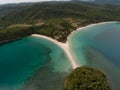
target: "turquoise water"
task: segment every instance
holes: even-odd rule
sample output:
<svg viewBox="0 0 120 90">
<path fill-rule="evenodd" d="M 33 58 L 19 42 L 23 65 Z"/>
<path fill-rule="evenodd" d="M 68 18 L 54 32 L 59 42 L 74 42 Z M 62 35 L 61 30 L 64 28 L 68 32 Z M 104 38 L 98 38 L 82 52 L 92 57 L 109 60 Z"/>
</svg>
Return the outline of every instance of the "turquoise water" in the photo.
<svg viewBox="0 0 120 90">
<path fill-rule="evenodd" d="M 106 73 L 109 79 L 113 90 L 120 90 L 120 85 L 119 87 L 120 81 L 119 77 L 120 75 L 120 22 L 113 22 L 109 23 L 103 24 L 98 24 L 94 26 L 90 26 L 79 31 L 79 30 L 74 33 L 70 35 L 69 43 L 70 45 L 70 49 L 75 58 L 80 66 L 86 65 L 89 66 L 101 69 L 102 70 Z M 89 50 L 89 54 L 88 52 Z M 88 57 L 89 55 L 89 59 Z"/>
<path fill-rule="evenodd" d="M 22 88 L 22 90 L 37 90 L 41 89 L 42 90 L 62 90 L 63 88 L 63 83 L 66 76 L 72 68 L 72 66 L 67 56 L 63 50 L 57 45 L 45 39 L 44 39 L 37 37 L 31 36 L 26 38 L 0 46 L 0 90 L 18 90 Z M 80 31 L 76 31 L 76 32 L 71 34 L 69 40 L 68 39 L 69 42 L 70 50 L 76 61 L 79 65 L 79 66 L 83 66 L 84 65 L 89 66 L 103 70 L 106 73 L 108 77 L 113 90 L 120 90 L 120 85 L 119 87 L 120 81 L 119 77 L 120 75 L 120 47 L 119 49 L 120 43 L 120 23 L 118 22 L 111 22 L 113 23 L 99 24 L 85 28 Z"/>
<path fill-rule="evenodd" d="M 47 68 L 51 68 L 51 71 L 49 72 L 53 73 L 57 72 L 56 75 L 59 71 L 59 73 L 69 72 L 69 71 L 72 67 L 70 63 L 68 58 L 64 52 L 60 47 L 53 43 L 47 40 L 40 38 L 32 36 L 25 38 L 24 39 L 13 42 L 0 46 L 0 90 L 18 90 L 18 88 L 21 88 L 24 84 L 33 74 L 39 70 L 40 70 L 47 67 Z M 53 80 L 54 80 L 54 77 L 48 76 L 46 76 Z M 46 87 L 48 85 L 50 85 L 50 83 L 45 83 Z M 45 81 L 47 82 L 47 80 Z M 47 72 L 47 69 L 46 70 Z"/>
</svg>

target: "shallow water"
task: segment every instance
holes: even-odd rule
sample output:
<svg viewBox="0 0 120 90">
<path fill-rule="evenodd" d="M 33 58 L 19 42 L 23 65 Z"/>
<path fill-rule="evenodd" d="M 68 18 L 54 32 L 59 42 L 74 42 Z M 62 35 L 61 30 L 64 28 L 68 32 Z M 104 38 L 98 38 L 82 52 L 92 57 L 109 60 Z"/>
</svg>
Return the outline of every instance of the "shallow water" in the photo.
<svg viewBox="0 0 120 90">
<path fill-rule="evenodd" d="M 40 38 L 32 36 L 25 38 L 21 40 L 13 42 L 0 46 L 0 90 L 14 90 L 12 89 L 18 90 L 18 88 L 20 88 L 25 85 L 25 81 L 26 83 L 31 77 L 32 76 L 37 72 L 43 69 L 44 68 L 49 68 L 44 70 L 48 71 L 46 70 L 50 69 L 51 70 L 50 73 L 54 73 L 57 75 L 58 73 L 58 75 L 62 73 L 68 73 L 69 71 L 72 67 L 70 62 L 67 56 L 61 48 L 55 44 L 45 39 Z M 49 74 L 45 76 L 51 78 L 51 80 L 54 80 L 54 77 L 49 76 Z M 55 86 L 51 84 L 46 82 L 45 85 L 50 85 L 54 87 Z M 63 78 L 65 78 L 66 77 L 61 77 L 62 79 L 59 81 L 63 82 Z M 49 79 L 47 78 L 43 77 L 45 78 L 43 79 Z M 64 83 L 59 83 L 62 84 Z M 57 89 L 52 89 L 55 90 Z M 56 84 L 57 86 L 57 83 Z"/>
<path fill-rule="evenodd" d="M 94 26 L 90 26 L 86 28 L 81 29 L 70 35 L 69 43 L 70 45 L 70 49 L 72 53 L 73 54 L 75 59 L 76 59 L 80 66 L 87 65 L 85 66 L 90 66 L 96 68 L 98 68 L 104 71 L 108 76 L 111 82 L 112 88 L 114 90 L 120 90 L 120 85 L 119 87 L 120 81 L 119 77 L 120 75 L 120 41 L 120 23 L 118 22 L 110 22 L 112 23 L 98 24 Z"/>
<path fill-rule="evenodd" d="M 72 66 L 67 56 L 63 50 L 57 45 L 48 40 L 37 37 L 31 36 L 26 38 L 0 46 L 0 90 L 16 90 L 20 89 L 25 90 L 56 90 L 62 90 L 63 88 L 63 83 L 66 76 L 71 70 Z M 119 61 L 120 55 L 120 47 L 119 49 L 120 43 L 120 23 L 116 22 L 112 22 L 112 23 L 101 24 L 97 24 L 97 25 L 84 28 L 80 31 L 76 31 L 76 32 L 71 34 L 69 40 L 68 40 L 70 51 L 72 54 L 74 58 L 79 65 L 80 66 L 84 66 L 84 65 L 100 69 L 104 71 L 108 77 L 108 78 L 113 90 L 120 90 L 120 85 L 119 87 L 120 79 L 119 80 L 120 72 L 120 59 Z"/>
</svg>

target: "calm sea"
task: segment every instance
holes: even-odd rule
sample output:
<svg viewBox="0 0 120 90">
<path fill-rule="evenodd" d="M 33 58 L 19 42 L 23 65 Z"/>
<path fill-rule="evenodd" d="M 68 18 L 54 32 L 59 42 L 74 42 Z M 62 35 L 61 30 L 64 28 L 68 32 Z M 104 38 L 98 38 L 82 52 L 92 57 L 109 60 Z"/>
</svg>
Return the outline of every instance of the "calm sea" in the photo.
<svg viewBox="0 0 120 90">
<path fill-rule="evenodd" d="M 74 56 L 75 60 L 76 59 L 80 66 L 89 66 L 100 69 L 100 70 L 104 71 L 107 75 L 109 79 L 109 81 L 111 85 L 113 90 L 120 90 L 120 85 L 119 87 L 120 81 L 120 47 L 120 22 L 113 22 L 109 23 L 99 24 L 92 26 L 90 26 L 86 28 L 81 29 L 70 35 L 69 42 L 71 52 Z"/>
<path fill-rule="evenodd" d="M 48 90 L 49 87 L 49 90 L 57 90 L 59 89 L 55 89 L 61 87 L 60 89 L 62 88 L 63 83 L 66 73 L 68 73 L 72 67 L 67 56 L 61 48 L 55 44 L 45 39 L 40 38 L 32 36 L 28 37 L 23 39 L 0 46 L 0 90 L 17 90 L 23 86 L 28 89 L 25 90 L 31 90 L 32 88 L 36 88 L 38 84 L 40 88 L 41 86 L 41 90 Z M 33 81 L 33 83 L 30 83 L 29 82 L 31 77 Z M 39 74 L 39 77 L 40 78 L 35 78 L 34 80 L 34 76 L 35 76 L 38 77 Z M 29 88 L 27 87 L 30 86 L 32 85 L 31 89 Z M 37 82 L 35 82 L 36 79 L 39 81 Z M 33 84 L 34 83 L 38 83 L 35 85 L 33 85 Z M 38 72 L 40 73 L 36 76 L 36 75 Z M 27 86 L 25 86 L 25 83 L 27 83 Z M 40 89 L 36 89 L 34 90 L 38 90 Z M 54 81 L 56 82 L 53 82 Z M 56 83 L 57 82 L 59 83 Z"/>
</svg>

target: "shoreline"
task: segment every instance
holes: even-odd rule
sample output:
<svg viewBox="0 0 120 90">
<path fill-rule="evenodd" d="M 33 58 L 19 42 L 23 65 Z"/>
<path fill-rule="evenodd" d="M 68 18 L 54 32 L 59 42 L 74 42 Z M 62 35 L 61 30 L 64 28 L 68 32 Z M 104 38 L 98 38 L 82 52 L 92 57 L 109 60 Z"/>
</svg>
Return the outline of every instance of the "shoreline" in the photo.
<svg viewBox="0 0 120 90">
<path fill-rule="evenodd" d="M 116 22 L 120 22 L 118 21 L 106 21 L 108 22 L 103 22 L 90 24 L 82 27 L 78 27 L 77 29 L 73 31 L 68 35 L 66 43 L 67 41 L 68 43 L 68 40 L 71 34 L 75 33 L 79 31 L 83 31 L 81 30 L 83 29 L 94 26 L 98 24 L 104 24 Z"/>
<path fill-rule="evenodd" d="M 106 22 L 103 22 L 90 24 L 82 27 L 78 27 L 77 29 L 73 31 L 68 35 L 66 43 L 69 45 L 69 42 L 68 41 L 71 35 L 71 34 L 75 33 L 79 31 L 81 31 L 86 28 L 94 26 L 98 24 L 104 24 L 116 22 L 120 22 L 118 21 L 110 21 Z"/>
<path fill-rule="evenodd" d="M 75 60 L 74 61 L 74 56 L 71 54 L 69 46 L 69 42 L 68 41 L 70 37 L 70 35 L 79 31 L 81 31 L 86 28 L 94 26 L 98 24 L 105 24 L 115 22 L 119 22 L 117 21 L 110 21 L 108 22 L 104 22 L 91 24 L 83 27 L 78 28 L 70 33 L 67 38 L 67 39 L 66 43 L 63 43 L 56 40 L 50 37 L 38 34 L 34 34 L 30 35 L 33 36 L 43 38 L 48 40 L 54 43 L 60 47 L 65 51 L 67 55 L 70 60 L 71 64 L 72 64 L 73 68 L 74 69 L 78 67 L 79 67 L 79 66 Z"/>
<path fill-rule="evenodd" d="M 75 61 L 72 56 L 69 50 L 69 47 L 67 43 L 63 43 L 56 41 L 56 40 L 49 37 L 37 34 L 32 34 L 32 36 L 38 37 L 49 40 L 50 41 L 54 43 L 63 49 L 67 55 L 69 59 L 72 64 L 73 69 L 77 68 L 79 66 Z"/>
</svg>

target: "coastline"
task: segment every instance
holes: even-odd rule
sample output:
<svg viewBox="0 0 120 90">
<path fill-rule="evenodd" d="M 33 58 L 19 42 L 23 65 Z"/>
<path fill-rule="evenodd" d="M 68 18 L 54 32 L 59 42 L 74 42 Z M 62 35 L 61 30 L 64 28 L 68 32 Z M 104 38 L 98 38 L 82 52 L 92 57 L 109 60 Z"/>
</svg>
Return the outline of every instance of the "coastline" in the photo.
<svg viewBox="0 0 120 90">
<path fill-rule="evenodd" d="M 118 21 L 109 21 L 107 22 L 103 22 L 90 24 L 82 27 L 78 27 L 77 29 L 73 31 L 68 35 L 66 43 L 69 45 L 70 45 L 68 41 L 70 38 L 71 34 L 76 33 L 79 31 L 81 31 L 86 28 L 94 26 L 98 24 L 104 24 L 116 22 L 120 22 Z M 69 47 L 68 46 L 68 48 L 69 48 Z"/>
<path fill-rule="evenodd" d="M 81 30 L 83 29 L 94 26 L 98 24 L 104 24 L 116 22 L 120 22 L 118 21 L 106 21 L 108 22 L 103 22 L 90 24 L 82 27 L 79 27 L 75 30 L 70 33 L 67 38 L 67 43 L 68 41 L 68 40 L 71 34 L 75 33 L 79 31 L 83 31 Z"/>
<path fill-rule="evenodd" d="M 64 50 L 65 54 L 68 58 L 67 58 L 67 61 L 69 61 L 71 63 L 72 67 L 71 69 L 74 69 L 81 66 L 81 65 L 83 65 L 81 61 L 84 61 L 84 59 L 81 58 L 79 59 L 80 60 L 80 64 L 78 64 L 77 60 L 74 58 L 74 56 L 76 53 L 74 54 L 74 53 L 72 53 L 72 51 L 70 49 L 73 49 L 69 47 L 75 44 L 74 43 L 73 44 L 70 44 L 71 42 L 70 41 L 72 38 L 71 38 L 71 35 L 77 36 L 75 34 L 77 34 L 77 33 L 82 33 L 85 29 L 84 28 L 88 28 L 92 26 L 97 25 L 98 24 L 99 25 L 100 24 L 112 23 L 112 22 L 95 23 L 95 24 L 91 24 L 84 27 L 81 27 L 77 29 L 70 33 L 69 36 L 67 37 L 67 40 L 66 43 L 63 43 L 58 41 L 52 38 L 47 36 L 44 36 L 44 35 L 39 35 L 39 34 L 32 34 L 32 36 L 37 37 L 39 39 L 39 38 L 43 38 L 44 40 L 50 41 L 60 47 L 61 49 Z M 95 60 L 98 60 L 100 63 L 95 64 L 94 62 L 92 62 L 93 64 L 97 66 L 100 66 L 101 63 L 102 68 L 106 68 L 107 69 L 106 66 L 111 65 L 112 65 L 107 63 L 107 62 L 105 62 L 106 59 L 104 61 L 102 57 L 102 54 L 101 53 L 99 53 L 99 50 L 98 53 L 100 54 L 98 55 L 99 57 L 97 57 L 98 59 L 95 59 Z M 59 76 L 62 76 L 62 74 L 59 75 L 59 73 L 57 73 L 58 75 L 55 75 L 58 76 L 58 80 L 63 80 Z M 109 82 L 111 82 L 112 83 L 112 79 L 114 80 L 118 80 L 118 77 L 115 77 L 114 79 L 112 78 Z M 93 52 L 93 55 L 97 56 L 97 52 L 95 51 L 95 52 Z M 44 74 L 42 74 L 44 76 L 46 75 L 46 72 L 45 69 L 42 69 L 43 71 L 45 71 L 45 73 Z M 109 72 L 111 72 L 112 70 L 116 70 L 116 68 L 115 69 L 113 68 L 111 68 Z M 103 66 L 102 62 L 100 61 L 103 60 L 105 63 L 104 63 L 105 65 Z M 40 72 L 40 74 L 36 73 L 36 75 L 38 75 L 39 78 L 39 75 L 41 75 L 41 72 Z M 90 51 L 90 54 L 92 52 L 93 49 L 92 50 L 87 50 Z M 56 59 L 56 62 L 59 63 L 59 61 Z M 65 67 L 62 68 L 65 68 L 66 67 L 66 65 L 64 65 L 64 63 L 62 65 L 64 65 Z M 111 74 L 112 77 L 114 75 L 114 73 Z M 32 77 L 33 77 L 34 80 L 34 77 L 37 77 L 33 75 Z M 116 85 L 111 87 L 116 87 Z M 40 46 L 37 43 L 38 47 Z M 42 79 L 45 79 L 40 77 L 41 78 L 41 81 Z M 117 21 L 115 21 L 115 23 L 117 23 Z M 81 49 L 77 49 L 81 51 Z M 110 77 L 108 77 L 108 81 Z M 59 57 L 62 58 L 62 56 Z M 119 75 L 119 74 L 116 74 L 116 75 Z M 36 80 L 38 80 L 40 82 L 38 79 L 38 78 Z M 46 81 L 50 79 L 47 79 Z M 58 65 L 56 65 L 58 67 Z M 41 83 L 43 83 L 42 81 Z M 117 73 L 117 72 L 114 72 Z M 59 52 L 59 50 L 58 51 Z M 95 67 L 95 68 L 97 68 Z M 48 74 L 48 75 L 50 75 Z M 56 81 L 58 81 L 56 80 Z M 120 83 L 118 82 L 118 83 Z M 113 90 L 115 90 L 113 89 Z M 114 22 L 113 22 L 114 23 Z M 74 39 L 74 38 L 73 39 Z M 80 42 L 81 43 L 81 42 Z M 48 45 L 49 45 L 49 44 Z M 57 50 L 57 49 L 56 49 Z M 77 55 L 76 55 L 77 56 Z M 101 55 L 101 56 L 100 55 Z M 80 56 L 81 57 L 81 56 Z M 68 60 L 69 59 L 69 60 Z M 91 60 L 92 61 L 92 60 Z M 97 61 L 96 61 L 97 62 Z M 106 63 L 107 63 L 107 64 Z M 109 68 L 108 68 L 109 69 Z M 41 70 L 40 70 L 41 71 Z M 39 72 L 39 71 L 38 71 Z M 42 72 L 43 73 L 43 72 Z M 48 72 L 49 73 L 49 72 Z M 45 77 L 46 78 L 46 77 Z M 51 83 L 51 82 L 50 82 Z M 119 90 L 119 89 L 118 90 Z"/>
<path fill-rule="evenodd" d="M 68 41 L 70 37 L 70 35 L 79 31 L 81 31 L 86 28 L 94 26 L 98 24 L 105 24 L 110 23 L 117 22 L 119 21 L 111 21 L 107 22 L 104 22 L 91 24 L 83 27 L 80 27 L 75 30 L 68 35 L 66 43 L 63 43 L 56 40 L 50 37 L 38 34 L 34 34 L 30 35 L 33 36 L 43 38 L 48 40 L 56 44 L 60 47 L 65 51 L 67 55 L 70 60 L 71 64 L 72 62 L 73 69 L 78 68 L 76 67 L 80 67 L 79 66 L 76 61 L 75 59 L 74 61 L 74 58 L 70 51 L 71 51 L 69 47 L 69 45 L 70 45 Z"/>
<path fill-rule="evenodd" d="M 92 64 L 87 66 L 90 67 L 100 69 L 106 74 L 108 78 L 108 82 L 110 83 L 112 90 L 120 90 L 120 88 L 118 84 L 119 82 L 120 84 L 120 81 L 118 80 L 120 73 L 119 68 L 116 67 L 113 63 L 109 62 L 108 58 L 103 54 L 97 50 L 93 48 L 86 48 L 89 53 L 85 55 L 90 55 L 87 57 L 90 57 L 86 60 L 90 61 L 87 63 Z M 104 22 L 93 24 L 88 25 L 85 27 L 78 28 L 76 31 L 71 32 L 71 33 L 69 36 L 67 40 L 71 40 L 70 39 L 71 34 L 75 33 L 74 34 L 74 35 L 79 32 L 79 34 L 82 30 L 86 30 L 85 29 L 96 25 L 100 25 L 114 23 L 119 23 L 119 21 L 112 21 L 110 22 Z M 72 42 L 69 42 L 69 46 L 70 44 Z"/>
<path fill-rule="evenodd" d="M 60 47 L 65 51 L 67 55 L 70 60 L 70 61 L 72 64 L 73 69 L 77 68 L 79 65 L 76 63 L 71 54 L 69 51 L 69 48 L 68 43 L 62 43 L 55 40 L 49 37 L 37 34 L 32 34 L 32 36 L 43 38 L 48 40 L 56 44 Z"/>
</svg>

